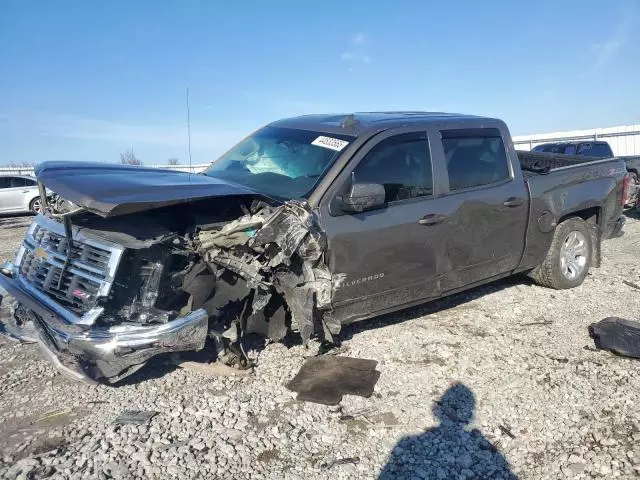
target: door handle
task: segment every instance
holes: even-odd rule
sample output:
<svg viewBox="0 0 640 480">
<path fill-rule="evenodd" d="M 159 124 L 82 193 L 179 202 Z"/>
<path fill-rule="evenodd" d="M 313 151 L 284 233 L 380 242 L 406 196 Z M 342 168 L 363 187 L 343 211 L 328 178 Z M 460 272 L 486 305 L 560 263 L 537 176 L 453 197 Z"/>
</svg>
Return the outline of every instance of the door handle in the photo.
<svg viewBox="0 0 640 480">
<path fill-rule="evenodd" d="M 507 207 L 515 207 L 519 206 L 523 204 L 523 199 L 521 198 L 515 197 L 511 197 L 509 198 L 503 202 L 503 205 Z"/>
<path fill-rule="evenodd" d="M 444 222 L 447 217 L 448 216 L 442 215 L 432 214 L 428 214 L 426 215 L 420 219 L 418 223 L 421 225 L 428 226 L 435 225 Z"/>
<path fill-rule="evenodd" d="M 22 190 L 22 193 L 30 193 L 30 190 Z"/>
</svg>

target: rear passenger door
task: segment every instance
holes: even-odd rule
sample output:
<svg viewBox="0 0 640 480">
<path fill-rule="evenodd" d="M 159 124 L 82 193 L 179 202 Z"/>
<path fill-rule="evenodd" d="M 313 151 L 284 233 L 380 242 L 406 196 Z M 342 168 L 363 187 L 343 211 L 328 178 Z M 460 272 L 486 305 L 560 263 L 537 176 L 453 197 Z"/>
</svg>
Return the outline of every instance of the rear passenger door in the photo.
<svg viewBox="0 0 640 480">
<path fill-rule="evenodd" d="M 448 190 L 444 195 L 447 201 L 446 238 L 444 246 L 442 292 L 467 286 L 514 270 L 519 263 L 524 247 L 527 220 L 528 196 L 519 168 L 513 168 L 509 161 L 500 129 L 496 128 L 439 128 L 437 133 L 441 140 L 434 147 L 434 156 L 439 156 L 446 168 Z M 515 158 L 514 150 L 511 158 Z"/>
</svg>

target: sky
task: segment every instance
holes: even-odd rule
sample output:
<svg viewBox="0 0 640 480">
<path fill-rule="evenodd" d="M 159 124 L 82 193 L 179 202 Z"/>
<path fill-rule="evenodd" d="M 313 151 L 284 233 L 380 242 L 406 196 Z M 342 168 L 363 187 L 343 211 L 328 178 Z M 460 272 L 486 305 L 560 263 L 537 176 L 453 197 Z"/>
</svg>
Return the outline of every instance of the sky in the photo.
<svg viewBox="0 0 640 480">
<path fill-rule="evenodd" d="M 410 1 L 244 1 L 150 0 L 95 2 L 63 0 L 0 0 L 0 164 L 35 163 L 47 160 L 83 160 L 119 162 L 120 153 L 131 148 L 145 164 L 163 164 L 171 157 L 188 164 L 186 92 L 189 88 L 192 163 L 208 163 L 252 131 L 277 118 L 309 113 L 336 113 L 401 109 L 458 112 L 499 117 L 506 121 L 514 135 L 640 123 L 640 0 L 593 1 L 589 0 L 460 2 Z"/>
</svg>

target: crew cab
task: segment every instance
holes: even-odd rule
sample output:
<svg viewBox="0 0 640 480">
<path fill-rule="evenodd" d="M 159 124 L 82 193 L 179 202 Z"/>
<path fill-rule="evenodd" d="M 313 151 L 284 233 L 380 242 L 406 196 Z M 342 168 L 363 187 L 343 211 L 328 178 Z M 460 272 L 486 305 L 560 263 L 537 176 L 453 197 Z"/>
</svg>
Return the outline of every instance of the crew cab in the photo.
<svg viewBox="0 0 640 480">
<path fill-rule="evenodd" d="M 311 115 L 276 121 L 254 132 L 197 175 L 150 168 L 90 163 L 48 162 L 35 169 L 41 189 L 49 188 L 57 195 L 53 201 L 43 198 L 44 212 L 36 217 L 14 261 L 5 263 L 0 275 L 4 328 L 16 337 L 37 340 L 56 367 L 73 378 L 115 382 L 136 370 L 158 353 L 211 348 L 228 364 L 246 366 L 242 341 L 249 332 L 280 340 L 292 329 L 306 342 L 314 335 L 331 342 L 343 325 L 438 298 L 511 275 L 524 272 L 546 287 L 562 289 L 580 286 L 591 267 L 600 265 L 600 242 L 623 229 L 622 209 L 627 178 L 624 161 L 615 158 L 591 161 L 535 152 L 516 152 L 506 125 L 498 119 L 455 114 L 412 112 Z"/>
</svg>

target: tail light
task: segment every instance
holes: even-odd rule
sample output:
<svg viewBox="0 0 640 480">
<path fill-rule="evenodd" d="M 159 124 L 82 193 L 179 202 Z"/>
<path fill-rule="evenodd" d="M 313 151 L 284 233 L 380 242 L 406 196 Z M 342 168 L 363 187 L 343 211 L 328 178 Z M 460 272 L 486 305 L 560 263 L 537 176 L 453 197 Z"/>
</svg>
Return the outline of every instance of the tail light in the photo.
<svg viewBox="0 0 640 480">
<path fill-rule="evenodd" d="M 630 176 L 628 173 L 623 177 L 622 190 L 621 200 L 622 208 L 630 203 Z"/>
</svg>

